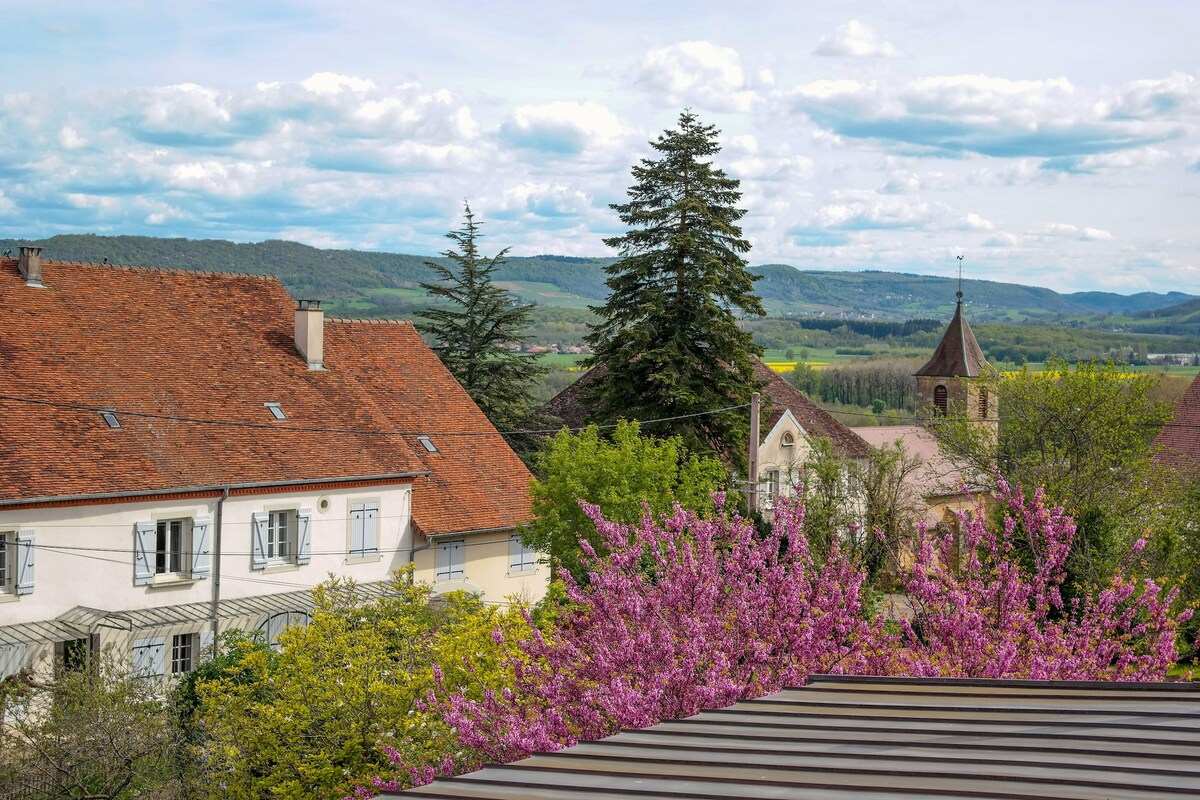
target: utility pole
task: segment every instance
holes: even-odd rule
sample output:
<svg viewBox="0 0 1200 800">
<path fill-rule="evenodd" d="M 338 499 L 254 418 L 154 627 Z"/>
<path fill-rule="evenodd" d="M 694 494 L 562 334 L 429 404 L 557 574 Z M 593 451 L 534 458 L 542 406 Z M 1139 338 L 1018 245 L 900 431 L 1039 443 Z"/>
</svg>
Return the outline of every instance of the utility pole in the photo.
<svg viewBox="0 0 1200 800">
<path fill-rule="evenodd" d="M 750 434 L 748 440 L 748 463 L 747 502 L 748 514 L 757 508 L 757 492 L 758 454 L 760 430 L 760 393 L 756 392 L 752 396 L 750 408 Z"/>
</svg>

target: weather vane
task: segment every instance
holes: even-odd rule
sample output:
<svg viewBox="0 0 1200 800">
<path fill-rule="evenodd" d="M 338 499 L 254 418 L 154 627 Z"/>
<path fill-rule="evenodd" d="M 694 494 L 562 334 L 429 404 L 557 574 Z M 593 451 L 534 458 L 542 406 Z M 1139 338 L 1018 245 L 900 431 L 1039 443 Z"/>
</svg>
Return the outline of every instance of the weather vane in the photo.
<svg viewBox="0 0 1200 800">
<path fill-rule="evenodd" d="M 960 301 L 963 297 L 962 286 L 962 268 L 964 257 L 965 256 L 961 254 L 957 256 L 958 266 L 958 289 L 956 296 Z"/>
</svg>

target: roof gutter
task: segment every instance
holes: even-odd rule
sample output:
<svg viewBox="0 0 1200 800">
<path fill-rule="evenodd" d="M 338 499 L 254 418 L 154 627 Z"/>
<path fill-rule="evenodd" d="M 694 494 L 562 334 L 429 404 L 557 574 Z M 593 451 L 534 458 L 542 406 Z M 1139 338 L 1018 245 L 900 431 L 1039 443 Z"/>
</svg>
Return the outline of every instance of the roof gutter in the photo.
<svg viewBox="0 0 1200 800">
<path fill-rule="evenodd" d="M 134 490 L 119 492 L 0 500 L 0 508 L 45 504 L 76 503 L 91 501 L 102 501 L 201 493 L 222 493 L 226 491 L 312 486 L 361 481 L 388 481 L 427 476 L 432 472 L 426 470 L 390 474 L 290 480 L 213 485 L 151 490 Z"/>
</svg>

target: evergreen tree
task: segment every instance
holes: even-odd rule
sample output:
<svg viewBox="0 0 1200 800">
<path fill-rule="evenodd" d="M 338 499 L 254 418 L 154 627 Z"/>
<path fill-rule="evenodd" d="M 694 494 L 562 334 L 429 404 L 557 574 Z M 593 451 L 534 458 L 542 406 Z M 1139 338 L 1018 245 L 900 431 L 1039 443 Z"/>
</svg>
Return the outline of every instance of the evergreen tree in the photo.
<svg viewBox="0 0 1200 800">
<path fill-rule="evenodd" d="M 430 261 L 425 264 L 436 272 L 441 282 L 420 284 L 430 295 L 447 303 L 417 312 L 416 329 L 434 339 L 434 348 L 441 360 L 490 420 L 501 430 L 521 425 L 532 413 L 531 383 L 547 370 L 535 357 L 517 352 L 517 347 L 522 343 L 531 307 L 516 305 L 508 292 L 493 283 L 492 275 L 504 262 L 507 248 L 490 258 L 481 257 L 477 242 L 481 235 L 469 205 L 465 203 L 465 221 L 461 229 L 445 234 L 457 246 L 443 253 L 450 265 Z"/>
<path fill-rule="evenodd" d="M 720 152 L 716 127 L 703 125 L 691 111 L 684 111 L 676 129 L 664 131 L 651 145 L 661 157 L 635 164 L 627 203 L 611 205 L 629 229 L 625 234 L 603 240 L 618 251 L 621 258 L 606 269 L 611 292 L 605 306 L 592 308 L 601 318 L 586 338 L 594 352 L 588 363 L 607 368 L 591 389 L 599 418 L 653 418 L 686 415 L 747 403 L 757 386 L 751 357 L 762 352 L 738 323 L 735 312 L 765 316 L 743 256 L 751 248 L 737 223 L 746 211 L 735 207 L 741 196 L 738 182 L 713 165 L 711 157 Z M 746 411 L 681 419 L 672 427 L 690 449 L 718 447 L 740 465 L 749 424 Z"/>
</svg>

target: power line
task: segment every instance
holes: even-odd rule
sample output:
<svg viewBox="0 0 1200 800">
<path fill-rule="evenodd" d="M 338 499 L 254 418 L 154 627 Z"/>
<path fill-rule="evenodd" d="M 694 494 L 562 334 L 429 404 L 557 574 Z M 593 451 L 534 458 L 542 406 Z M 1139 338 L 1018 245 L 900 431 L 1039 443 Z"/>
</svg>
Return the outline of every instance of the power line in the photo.
<svg viewBox="0 0 1200 800">
<path fill-rule="evenodd" d="M 317 433 L 335 433 L 370 436 L 428 436 L 451 437 L 536 435 L 553 435 L 565 428 L 570 431 L 577 432 L 591 426 L 564 426 L 559 428 L 545 429 L 474 431 L 380 430 L 293 425 L 286 422 L 263 423 L 163 414 L 110 407 L 103 407 L 5 395 L 0 395 L 0 401 L 4 401 L 49 407 L 90 412 L 185 423 L 253 429 L 262 429 Z M 724 413 L 750 407 L 746 403 L 714 409 L 646 420 L 638 420 L 638 425 L 649 425 Z M 596 425 L 600 429 L 616 428 L 620 423 Z"/>
</svg>

